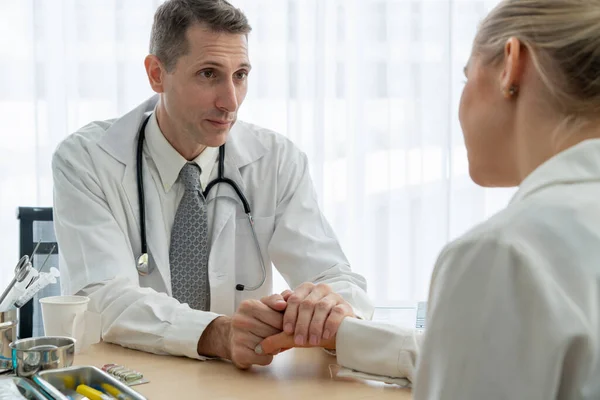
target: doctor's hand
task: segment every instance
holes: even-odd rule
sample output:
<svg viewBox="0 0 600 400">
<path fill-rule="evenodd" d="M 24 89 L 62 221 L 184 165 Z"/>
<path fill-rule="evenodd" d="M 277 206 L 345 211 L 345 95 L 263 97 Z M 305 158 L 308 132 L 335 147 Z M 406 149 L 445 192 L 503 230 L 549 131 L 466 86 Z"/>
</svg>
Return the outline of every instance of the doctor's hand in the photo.
<svg viewBox="0 0 600 400">
<path fill-rule="evenodd" d="M 286 290 L 282 294 L 283 299 L 288 303 L 283 317 L 283 330 L 288 335 L 293 335 L 293 340 L 295 347 L 320 346 L 327 344 L 329 340 L 334 338 L 342 321 L 346 317 L 355 317 L 352 307 L 338 294 L 334 292 L 329 285 L 321 283 L 316 285 L 308 282 L 302 284 L 293 291 Z"/>
<path fill-rule="evenodd" d="M 283 317 L 282 312 L 286 305 L 285 300 L 274 298 L 265 298 L 261 300 L 247 300 L 242 302 L 239 307 L 237 312 L 233 315 L 230 321 L 230 331 L 227 339 L 228 343 L 228 357 L 237 368 L 244 369 L 250 368 L 253 365 L 267 365 L 271 363 L 273 358 L 272 355 L 259 355 L 255 353 L 255 348 L 263 339 L 281 332 L 283 323 Z"/>
</svg>

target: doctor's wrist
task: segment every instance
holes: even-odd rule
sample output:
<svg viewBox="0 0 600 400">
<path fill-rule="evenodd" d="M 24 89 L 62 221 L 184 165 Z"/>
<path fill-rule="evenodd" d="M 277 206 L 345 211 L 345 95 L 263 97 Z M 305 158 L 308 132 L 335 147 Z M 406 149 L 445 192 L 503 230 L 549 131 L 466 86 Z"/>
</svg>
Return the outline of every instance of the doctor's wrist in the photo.
<svg viewBox="0 0 600 400">
<path fill-rule="evenodd" d="M 226 359 L 230 359 L 230 340 L 231 318 L 226 316 L 220 316 L 213 320 L 205 329 L 198 342 L 197 351 L 199 355 L 210 357 L 217 357 Z"/>
</svg>

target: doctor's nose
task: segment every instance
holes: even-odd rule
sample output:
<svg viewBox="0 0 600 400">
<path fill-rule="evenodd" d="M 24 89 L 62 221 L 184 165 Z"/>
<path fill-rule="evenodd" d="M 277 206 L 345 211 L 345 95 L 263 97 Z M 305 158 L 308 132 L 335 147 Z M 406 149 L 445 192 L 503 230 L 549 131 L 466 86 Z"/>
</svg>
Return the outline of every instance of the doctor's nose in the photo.
<svg viewBox="0 0 600 400">
<path fill-rule="evenodd" d="M 219 89 L 216 100 L 216 107 L 222 111 L 233 112 L 237 111 L 238 105 L 237 88 L 233 81 L 228 81 L 223 83 L 223 84 Z"/>
</svg>

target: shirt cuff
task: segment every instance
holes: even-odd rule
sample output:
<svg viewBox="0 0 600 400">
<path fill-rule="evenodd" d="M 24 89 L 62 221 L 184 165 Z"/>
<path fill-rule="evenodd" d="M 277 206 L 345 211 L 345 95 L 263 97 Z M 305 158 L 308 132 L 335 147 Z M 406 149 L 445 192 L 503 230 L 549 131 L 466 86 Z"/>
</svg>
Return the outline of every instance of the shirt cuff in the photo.
<svg viewBox="0 0 600 400">
<path fill-rule="evenodd" d="M 387 376 L 380 375 L 376 375 L 358 371 L 343 367 L 341 367 L 336 376 L 339 377 L 343 377 L 356 378 L 360 379 L 377 381 L 382 382 L 389 384 L 395 384 L 401 386 L 399 387 L 407 388 L 411 387 L 411 383 L 408 379 L 404 378 L 395 378 Z"/>
<path fill-rule="evenodd" d="M 362 320 L 369 320 L 372 318 L 365 318 L 365 313 L 364 313 L 359 309 L 358 308 L 351 305 L 352 308 L 355 316 L 355 318 Z"/>
<path fill-rule="evenodd" d="M 170 354 L 177 355 L 181 355 L 200 360 L 208 360 L 214 358 L 199 355 L 197 351 L 199 339 L 208 325 L 220 315 L 215 313 L 195 310 L 188 307 L 180 307 L 178 310 L 173 322 L 165 332 L 164 343 L 165 351 Z"/>
<path fill-rule="evenodd" d="M 336 350 L 332 350 L 324 348 L 323 349 L 325 352 L 326 353 L 332 356 L 336 356 L 337 355 L 337 351 Z"/>
</svg>

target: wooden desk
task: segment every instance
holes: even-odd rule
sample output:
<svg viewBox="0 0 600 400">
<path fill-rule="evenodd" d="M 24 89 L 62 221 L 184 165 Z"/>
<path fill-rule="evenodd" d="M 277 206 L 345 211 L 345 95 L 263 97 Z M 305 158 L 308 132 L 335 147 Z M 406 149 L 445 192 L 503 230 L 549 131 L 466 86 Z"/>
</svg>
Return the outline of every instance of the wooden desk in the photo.
<svg viewBox="0 0 600 400">
<path fill-rule="evenodd" d="M 266 367 L 254 367 L 247 371 L 240 371 L 231 364 L 223 361 L 210 361 L 202 362 L 182 357 L 160 356 L 123 348 L 112 344 L 101 343 L 93 346 L 84 353 L 75 356 L 75 365 L 92 365 L 99 367 L 108 363 L 116 363 L 140 371 L 151 382 L 132 387 L 150 400 L 195 398 L 218 399 L 253 399 L 268 400 L 272 399 L 291 400 L 299 399 L 306 400 L 328 399 L 326 400 L 378 399 L 411 400 L 410 390 L 380 383 L 330 377 L 329 365 L 334 363 L 335 359 L 319 349 L 293 349 L 276 356 L 273 363 Z M 331 367 L 335 373 L 337 365 Z"/>
</svg>

